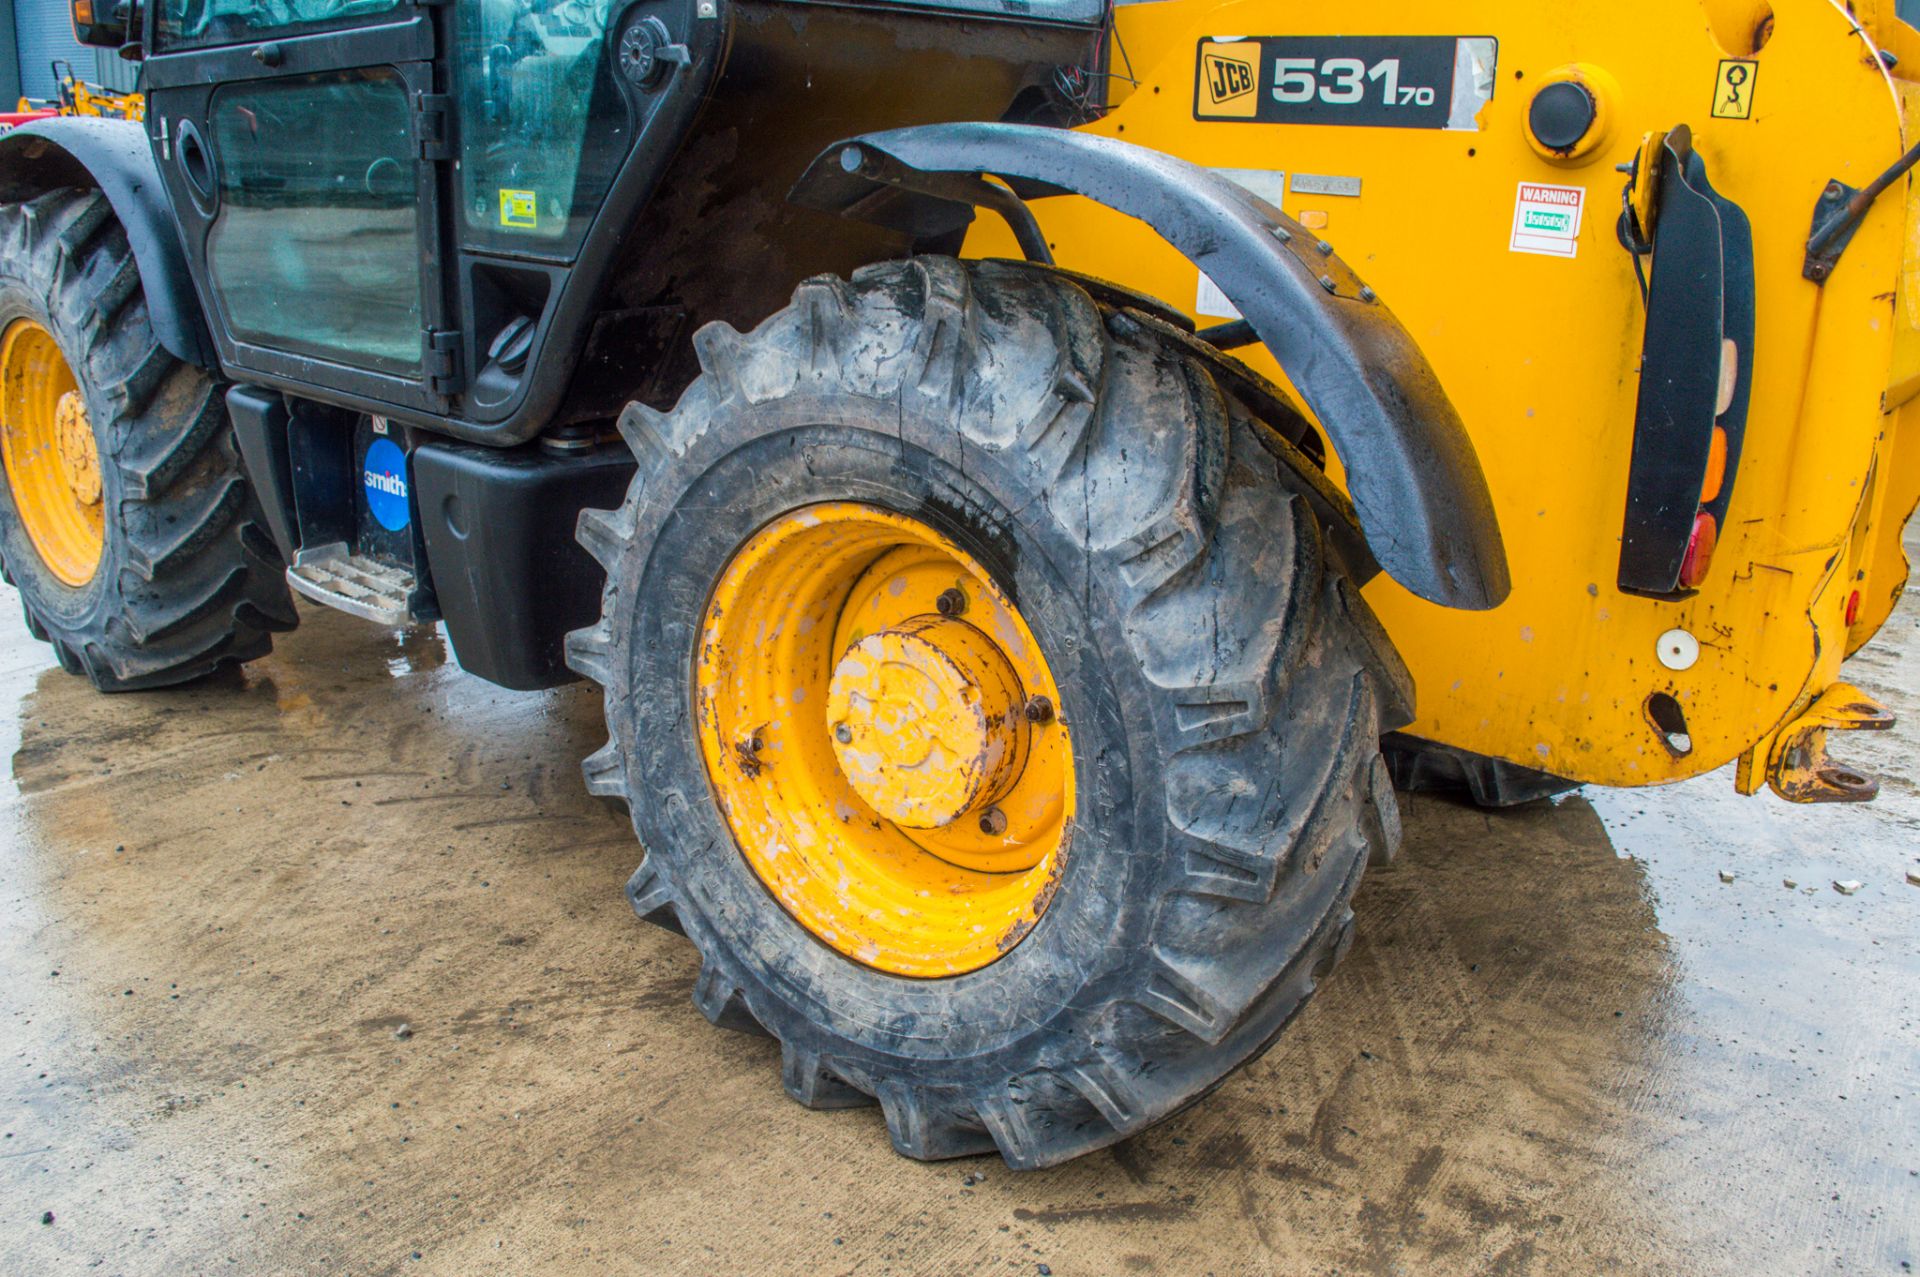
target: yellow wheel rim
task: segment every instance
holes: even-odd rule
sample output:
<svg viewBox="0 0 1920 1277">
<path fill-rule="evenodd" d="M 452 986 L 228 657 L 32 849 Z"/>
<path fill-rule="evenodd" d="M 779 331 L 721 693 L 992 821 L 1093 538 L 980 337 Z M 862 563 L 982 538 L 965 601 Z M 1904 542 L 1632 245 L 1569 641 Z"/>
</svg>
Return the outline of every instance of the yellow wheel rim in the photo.
<svg viewBox="0 0 1920 1277">
<path fill-rule="evenodd" d="M 74 376 L 50 332 L 33 320 L 17 319 L 0 339 L 0 454 L 15 510 L 41 559 L 56 578 L 70 587 L 85 586 L 97 572 L 104 546 L 104 518 L 98 449 L 84 401 Z"/>
<path fill-rule="evenodd" d="M 1019 611 L 975 560 L 931 527 L 873 506 L 831 502 L 792 512 L 762 529 L 732 558 L 712 596 L 699 648 L 695 705 L 706 770 L 739 849 L 771 894 L 813 935 L 840 952 L 880 971 L 915 977 L 949 976 L 985 967 L 1020 942 L 1045 911 L 1066 854 L 1075 791 L 1069 728 L 1054 713 L 1059 694 L 1038 644 Z"/>
</svg>

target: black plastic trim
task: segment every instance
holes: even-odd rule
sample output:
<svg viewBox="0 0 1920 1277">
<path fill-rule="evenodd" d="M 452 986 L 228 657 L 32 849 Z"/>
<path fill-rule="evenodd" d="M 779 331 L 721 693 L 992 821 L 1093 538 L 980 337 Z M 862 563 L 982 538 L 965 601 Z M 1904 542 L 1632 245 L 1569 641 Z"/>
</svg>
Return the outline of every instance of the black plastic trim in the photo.
<svg viewBox="0 0 1920 1277">
<path fill-rule="evenodd" d="M 89 186 L 101 189 L 125 231 L 137 265 L 154 335 L 162 347 L 184 362 L 217 373 L 220 368 L 152 151 L 140 123 L 118 120 L 64 117 L 27 123 L 0 135 L 0 200 L 21 201 L 62 186 Z"/>
<path fill-rule="evenodd" d="M 282 395 L 243 384 L 230 387 L 225 398 L 250 486 L 261 508 L 269 530 L 285 562 L 292 563 L 300 547 L 289 436 L 289 415 Z"/>
<path fill-rule="evenodd" d="M 574 538 L 580 510 L 620 506 L 636 466 L 630 451 L 616 443 L 577 455 L 553 455 L 532 444 L 511 450 L 425 441 L 410 454 L 415 510 L 447 634 L 462 669 L 513 690 L 535 690 L 576 680 L 564 662 L 564 634 L 593 623 L 600 615 L 604 573 Z"/>
</svg>

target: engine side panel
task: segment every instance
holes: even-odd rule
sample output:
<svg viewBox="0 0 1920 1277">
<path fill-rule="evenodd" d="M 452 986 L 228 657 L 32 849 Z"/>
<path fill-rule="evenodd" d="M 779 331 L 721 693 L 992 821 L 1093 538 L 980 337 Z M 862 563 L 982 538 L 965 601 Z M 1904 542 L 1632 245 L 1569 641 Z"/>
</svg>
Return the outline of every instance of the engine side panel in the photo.
<svg viewBox="0 0 1920 1277">
<path fill-rule="evenodd" d="M 1444 7 L 1393 0 L 1319 11 L 1263 0 L 1221 5 L 1174 0 L 1120 9 L 1117 22 L 1141 84 L 1091 129 L 1225 170 L 1331 240 L 1409 327 L 1462 416 L 1488 476 L 1513 571 L 1513 596 L 1490 613 L 1453 612 L 1419 600 L 1383 577 L 1366 590 L 1417 677 L 1420 736 L 1581 781 L 1629 785 L 1672 781 L 1722 766 L 1768 736 L 1833 679 L 1847 646 L 1848 567 L 1884 426 L 1904 236 L 1903 183 L 1876 206 L 1823 287 L 1801 277 L 1814 204 L 1831 179 L 1863 187 L 1902 154 L 1901 122 L 1889 76 L 1847 16 L 1825 0 L 1780 0 L 1771 7 L 1722 0 L 1618 6 L 1519 6 L 1482 0 Z M 1647 133 L 1686 124 L 1716 188 L 1752 218 L 1757 322 L 1745 451 L 1710 572 L 1695 594 L 1672 601 L 1625 594 L 1615 587 L 1646 314 L 1632 260 L 1614 233 L 1628 163 Z M 1297 78 L 1276 85 L 1274 57 L 1313 59 L 1314 43 L 1364 37 L 1492 41 L 1492 72 L 1467 111 L 1412 110 L 1405 123 L 1274 110 L 1259 99 L 1300 95 L 1298 60 L 1279 67 Z M 1062 264 L 1170 299 L 1206 325 L 1230 318 L 1196 270 L 1141 227 L 1080 201 L 1042 200 L 1035 207 Z M 1599 146 L 1570 159 L 1535 146 L 1526 127 L 1534 87 L 1578 73 L 1600 90 Z M 1209 46 L 1236 58 L 1250 36 L 1284 38 L 1250 76 L 1207 80 Z M 1334 97 L 1388 88 L 1380 57 L 1318 71 Z M 983 226 L 968 252 L 1011 254 L 1010 236 Z M 1577 224 L 1528 216 L 1576 200 Z M 1249 363 L 1279 375 L 1263 351 L 1249 350 Z M 1422 83 L 1405 67 L 1400 89 Z"/>
</svg>

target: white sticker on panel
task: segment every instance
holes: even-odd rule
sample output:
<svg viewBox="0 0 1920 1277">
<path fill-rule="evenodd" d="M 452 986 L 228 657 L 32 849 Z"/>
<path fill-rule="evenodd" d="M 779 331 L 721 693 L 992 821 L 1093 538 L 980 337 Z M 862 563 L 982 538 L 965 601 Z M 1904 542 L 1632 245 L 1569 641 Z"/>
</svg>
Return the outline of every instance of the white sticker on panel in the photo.
<svg viewBox="0 0 1920 1277">
<path fill-rule="evenodd" d="M 1249 169 L 1216 167 L 1212 171 L 1236 183 L 1246 190 L 1277 208 L 1282 205 L 1287 186 L 1287 172 L 1278 170 Z"/>
<path fill-rule="evenodd" d="M 1198 284 L 1195 310 L 1198 315 L 1232 320 L 1243 318 L 1240 311 L 1203 270 L 1198 275 Z"/>
<path fill-rule="evenodd" d="M 1572 258 L 1576 256 L 1583 215 L 1585 188 L 1521 182 L 1518 189 L 1510 247 L 1512 251 Z"/>
</svg>

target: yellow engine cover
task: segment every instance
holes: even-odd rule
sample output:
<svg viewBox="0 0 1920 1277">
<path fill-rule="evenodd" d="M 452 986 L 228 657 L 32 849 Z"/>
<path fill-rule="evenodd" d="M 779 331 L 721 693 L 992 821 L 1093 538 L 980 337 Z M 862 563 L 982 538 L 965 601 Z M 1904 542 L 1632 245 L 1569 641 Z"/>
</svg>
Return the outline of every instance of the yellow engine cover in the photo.
<svg viewBox="0 0 1920 1277">
<path fill-rule="evenodd" d="M 1874 34 L 1827 0 L 1677 0 L 1606 5 L 1370 0 L 1335 6 L 1171 0 L 1119 8 L 1113 67 L 1138 79 L 1090 130 L 1223 170 L 1332 241 L 1419 341 L 1467 424 L 1491 485 L 1514 575 L 1512 597 L 1490 613 L 1455 612 L 1419 601 L 1382 576 L 1365 591 L 1418 679 L 1416 734 L 1581 781 L 1637 786 L 1713 770 L 1765 741 L 1837 676 L 1839 661 L 1880 623 L 1906 576 L 1897 533 L 1920 489 L 1920 425 L 1896 434 L 1895 344 L 1920 336 L 1920 305 L 1901 294 L 1920 252 L 1909 251 L 1906 180 L 1882 197 L 1823 287 L 1801 277 L 1815 202 L 1831 179 L 1863 187 L 1902 156 L 1902 91 L 1875 55 Z M 1753 220 L 1757 318 L 1750 417 L 1730 508 L 1704 585 L 1681 602 L 1625 595 L 1615 588 L 1646 311 L 1630 256 L 1615 236 L 1625 176 L 1644 136 L 1687 124 L 1714 186 Z M 1195 268 L 1142 225 L 1076 198 L 1034 204 L 1061 265 L 1148 291 L 1210 324 L 1229 318 Z M 1314 61 L 1315 37 L 1342 54 L 1374 48 L 1359 37 L 1451 37 L 1482 60 L 1481 82 L 1449 104 L 1366 56 Z M 1273 119 L 1261 97 L 1358 93 L 1398 96 L 1421 122 Z M 1557 150 L 1529 132 L 1534 94 L 1570 80 L 1596 101 L 1596 124 L 1578 144 Z M 969 255 L 1018 255 L 998 223 L 975 229 Z M 1253 37 L 1287 37 L 1284 64 L 1249 54 Z M 1649 712 L 1654 701 L 1685 716 L 1683 732 Z M 1264 349 L 1252 348 L 1247 362 L 1284 381 Z"/>
</svg>

